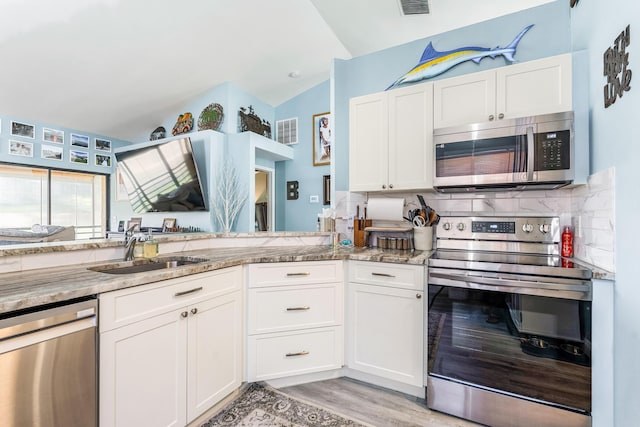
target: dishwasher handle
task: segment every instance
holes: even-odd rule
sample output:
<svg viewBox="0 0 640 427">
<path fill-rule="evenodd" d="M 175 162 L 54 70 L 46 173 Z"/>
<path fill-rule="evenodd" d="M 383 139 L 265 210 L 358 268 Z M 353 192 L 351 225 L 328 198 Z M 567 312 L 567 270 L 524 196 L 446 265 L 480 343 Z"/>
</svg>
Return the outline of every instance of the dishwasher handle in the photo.
<svg viewBox="0 0 640 427">
<path fill-rule="evenodd" d="M 22 311 L 18 312 L 14 315 L 9 314 L 3 316 L 0 320 L 0 341 L 14 337 L 35 332 L 41 330 L 97 316 L 97 300 L 94 298 L 69 303 L 67 302 L 41 309 L 35 308 L 26 312 Z"/>
</svg>

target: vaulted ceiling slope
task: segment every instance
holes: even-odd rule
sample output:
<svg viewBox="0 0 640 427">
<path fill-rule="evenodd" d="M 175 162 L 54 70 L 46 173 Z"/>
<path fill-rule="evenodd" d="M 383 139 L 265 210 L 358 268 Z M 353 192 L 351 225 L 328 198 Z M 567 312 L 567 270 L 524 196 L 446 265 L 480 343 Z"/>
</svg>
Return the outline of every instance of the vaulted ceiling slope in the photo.
<svg viewBox="0 0 640 427">
<path fill-rule="evenodd" d="M 398 0 L 184 0 L 179 2 L 166 0 L 1 0 L 0 5 L 0 114 L 131 140 L 155 127 L 163 119 L 172 115 L 190 100 L 224 82 L 230 82 L 266 102 L 275 106 L 328 79 L 332 58 L 348 59 L 552 1 L 548 0 L 489 0 L 429 0 L 429 15 L 402 15 Z M 287 76 L 294 71 L 298 73 L 297 79 Z"/>
</svg>

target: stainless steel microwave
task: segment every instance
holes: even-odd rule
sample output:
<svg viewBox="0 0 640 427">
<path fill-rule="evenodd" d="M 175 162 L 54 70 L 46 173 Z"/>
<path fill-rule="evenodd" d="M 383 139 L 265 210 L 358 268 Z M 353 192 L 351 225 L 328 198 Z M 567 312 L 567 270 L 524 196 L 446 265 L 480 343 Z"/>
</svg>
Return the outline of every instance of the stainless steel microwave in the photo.
<svg viewBox="0 0 640 427">
<path fill-rule="evenodd" d="M 574 169 L 573 112 L 557 113 L 445 128 L 434 130 L 435 163 L 434 172 L 434 188 L 441 192 L 494 191 L 528 189 L 555 189 L 571 183 L 574 178 Z"/>
</svg>

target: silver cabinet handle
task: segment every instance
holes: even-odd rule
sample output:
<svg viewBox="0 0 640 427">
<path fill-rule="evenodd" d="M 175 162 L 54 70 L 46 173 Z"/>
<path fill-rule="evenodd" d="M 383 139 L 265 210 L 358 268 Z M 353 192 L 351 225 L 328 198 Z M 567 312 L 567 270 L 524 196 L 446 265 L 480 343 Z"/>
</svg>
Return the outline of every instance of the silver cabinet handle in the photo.
<svg viewBox="0 0 640 427">
<path fill-rule="evenodd" d="M 288 357 L 301 356 L 308 355 L 309 353 L 309 351 L 299 351 L 301 352 L 292 353 L 288 353 L 284 356 Z"/>
<path fill-rule="evenodd" d="M 197 314 L 198 310 L 197 308 L 193 308 L 192 307 L 191 312 L 193 315 Z"/>
<path fill-rule="evenodd" d="M 418 293 L 417 295 L 416 293 L 416 298 L 419 299 L 423 298 L 422 297 L 422 295 Z"/>
<path fill-rule="evenodd" d="M 489 115 L 489 121 L 493 121 L 495 117 L 493 116 L 495 115 Z"/>
<path fill-rule="evenodd" d="M 308 276 L 312 274 L 309 272 L 299 272 L 297 273 L 287 273 L 287 277 L 305 276 Z"/>
<path fill-rule="evenodd" d="M 302 306 L 300 307 L 290 307 L 286 308 L 286 311 L 305 311 L 310 309 L 310 306 Z"/>
<path fill-rule="evenodd" d="M 384 273 L 379 273 L 373 272 L 370 274 L 374 276 L 378 276 L 385 277 L 394 278 L 395 276 L 390 274 Z"/>
<path fill-rule="evenodd" d="M 502 113 L 501 112 L 498 116 L 499 119 L 503 119 L 504 118 L 504 114 Z"/>
<path fill-rule="evenodd" d="M 190 290 L 178 292 L 173 295 L 176 297 L 181 296 L 197 292 L 203 290 L 203 287 L 199 287 Z"/>
<path fill-rule="evenodd" d="M 386 189 L 386 185 L 383 184 L 382 187 L 382 189 Z"/>
<path fill-rule="evenodd" d="M 188 316 L 188 312 L 186 311 L 182 312 L 180 313 L 182 314 L 180 314 L 182 318 L 186 318 Z"/>
<path fill-rule="evenodd" d="M 389 184 L 389 188 L 392 189 L 393 189 L 393 184 Z"/>
</svg>

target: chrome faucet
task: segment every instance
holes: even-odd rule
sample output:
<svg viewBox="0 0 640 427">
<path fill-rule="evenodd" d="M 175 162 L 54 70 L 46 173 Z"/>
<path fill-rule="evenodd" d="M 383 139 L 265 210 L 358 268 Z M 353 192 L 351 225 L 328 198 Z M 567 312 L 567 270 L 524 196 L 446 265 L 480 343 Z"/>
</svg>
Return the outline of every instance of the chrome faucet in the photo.
<svg viewBox="0 0 640 427">
<path fill-rule="evenodd" d="M 125 238 L 124 242 L 125 246 L 125 250 L 124 261 L 130 261 L 134 259 L 134 251 L 136 243 L 139 239 L 142 236 L 134 234 L 134 231 L 138 224 L 135 224 L 129 228 L 125 233 Z"/>
</svg>

